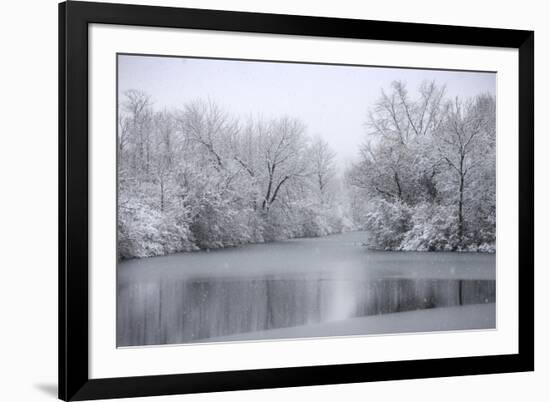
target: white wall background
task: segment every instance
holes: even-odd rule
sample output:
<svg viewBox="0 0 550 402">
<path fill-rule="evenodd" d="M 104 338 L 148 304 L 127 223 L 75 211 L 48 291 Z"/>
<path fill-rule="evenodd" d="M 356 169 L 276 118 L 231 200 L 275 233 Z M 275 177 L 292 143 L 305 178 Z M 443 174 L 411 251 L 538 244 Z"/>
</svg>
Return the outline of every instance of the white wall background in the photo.
<svg viewBox="0 0 550 402">
<path fill-rule="evenodd" d="M 57 3 L 53 0 L 28 0 L 20 2 L 2 2 L 0 17 L 0 111 L 0 270 L 0 397 L 2 401 L 43 401 L 55 399 L 57 374 Z M 550 335 L 550 304 L 545 291 L 550 279 L 545 247 L 549 217 L 546 207 L 550 200 L 550 192 L 547 187 L 546 172 L 550 170 L 550 159 L 546 154 L 550 146 L 550 140 L 545 131 L 545 113 L 550 104 L 548 99 L 550 62 L 550 28 L 544 2 L 529 0 L 514 2 L 467 0 L 448 2 L 432 0 L 369 2 L 364 1 L 272 0 L 260 2 L 251 0 L 172 0 L 156 1 L 140 1 L 149 4 L 354 18 L 529 29 L 536 31 L 536 255 L 536 328 L 537 344 L 536 373 L 529 373 L 297 388 L 164 397 L 154 400 L 191 402 L 222 401 L 277 401 L 281 400 L 350 401 L 461 401 L 547 401 L 549 392 L 546 383 L 550 377 L 550 350 L 547 339 Z"/>
</svg>

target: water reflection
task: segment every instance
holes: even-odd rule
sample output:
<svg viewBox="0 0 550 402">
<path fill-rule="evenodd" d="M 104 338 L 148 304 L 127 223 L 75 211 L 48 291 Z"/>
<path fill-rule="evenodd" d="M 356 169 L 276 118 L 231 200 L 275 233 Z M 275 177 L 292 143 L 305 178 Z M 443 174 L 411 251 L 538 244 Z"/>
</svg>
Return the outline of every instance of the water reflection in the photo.
<svg viewBox="0 0 550 402">
<path fill-rule="evenodd" d="M 495 281 L 484 279 L 440 279 L 385 277 L 371 277 L 365 273 L 362 277 L 340 277 L 336 274 L 324 272 L 310 272 L 298 274 L 267 275 L 242 278 L 232 276 L 222 277 L 176 277 L 150 276 L 143 280 L 119 281 L 117 304 L 117 346 L 183 343 L 229 335 L 342 320 L 349 318 L 430 308 L 495 302 Z"/>
</svg>

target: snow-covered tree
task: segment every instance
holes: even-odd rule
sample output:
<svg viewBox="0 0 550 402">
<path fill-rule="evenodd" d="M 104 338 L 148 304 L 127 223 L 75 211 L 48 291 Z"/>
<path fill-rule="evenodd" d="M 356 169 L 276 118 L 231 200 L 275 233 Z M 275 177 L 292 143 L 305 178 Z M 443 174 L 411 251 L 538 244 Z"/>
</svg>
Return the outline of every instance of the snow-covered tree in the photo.
<svg viewBox="0 0 550 402">
<path fill-rule="evenodd" d="M 382 91 L 378 101 L 369 113 L 366 124 L 368 137 L 360 149 L 360 158 L 347 172 L 347 180 L 350 184 L 356 210 L 361 210 L 354 214 L 357 224 L 370 232 L 369 243 L 373 248 L 390 249 L 437 250 L 491 249 L 495 246 L 495 97 L 488 95 L 481 95 L 473 99 L 445 99 L 443 87 L 439 87 L 433 82 L 423 83 L 418 89 L 416 98 L 410 95 L 404 82 L 392 82 L 390 92 Z"/>
<path fill-rule="evenodd" d="M 144 257 L 191 250 L 235 246 L 240 244 L 300 236 L 317 236 L 340 231 L 348 227 L 344 210 L 333 207 L 329 200 L 336 198 L 329 192 L 337 190 L 331 185 L 332 175 L 333 153 L 325 143 L 313 142 L 306 133 L 306 127 L 300 120 L 290 117 L 250 120 L 243 123 L 226 113 L 216 102 L 198 100 L 185 104 L 181 109 L 154 111 L 152 98 L 140 91 L 132 90 L 126 92 L 121 100 L 119 118 L 118 222 L 119 258 Z M 328 203 L 322 207 L 322 197 Z"/>
</svg>

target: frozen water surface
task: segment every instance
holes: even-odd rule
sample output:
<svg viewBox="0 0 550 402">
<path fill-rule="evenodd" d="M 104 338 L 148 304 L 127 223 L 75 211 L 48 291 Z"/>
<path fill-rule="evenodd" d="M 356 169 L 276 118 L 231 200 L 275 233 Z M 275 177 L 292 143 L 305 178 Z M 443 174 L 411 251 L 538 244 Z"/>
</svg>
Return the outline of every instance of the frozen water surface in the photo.
<svg viewBox="0 0 550 402">
<path fill-rule="evenodd" d="M 361 245 L 366 235 L 361 231 L 319 238 L 294 239 L 266 244 L 247 245 L 238 248 L 196 252 L 125 261 L 118 264 L 117 309 L 117 346 L 124 346 L 325 336 L 491 328 L 495 328 L 495 254 L 465 253 L 390 252 L 370 251 Z"/>
</svg>

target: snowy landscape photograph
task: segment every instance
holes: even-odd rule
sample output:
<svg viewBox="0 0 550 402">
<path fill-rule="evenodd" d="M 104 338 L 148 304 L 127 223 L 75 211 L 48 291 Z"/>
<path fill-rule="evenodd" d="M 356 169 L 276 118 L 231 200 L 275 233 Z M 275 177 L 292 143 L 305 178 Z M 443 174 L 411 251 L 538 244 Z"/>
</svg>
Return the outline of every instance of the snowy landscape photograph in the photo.
<svg viewBox="0 0 550 402">
<path fill-rule="evenodd" d="M 496 329 L 496 74 L 492 72 L 406 68 L 117 54 L 117 347 L 414 333 L 441 331 L 486 330 Z"/>
</svg>

